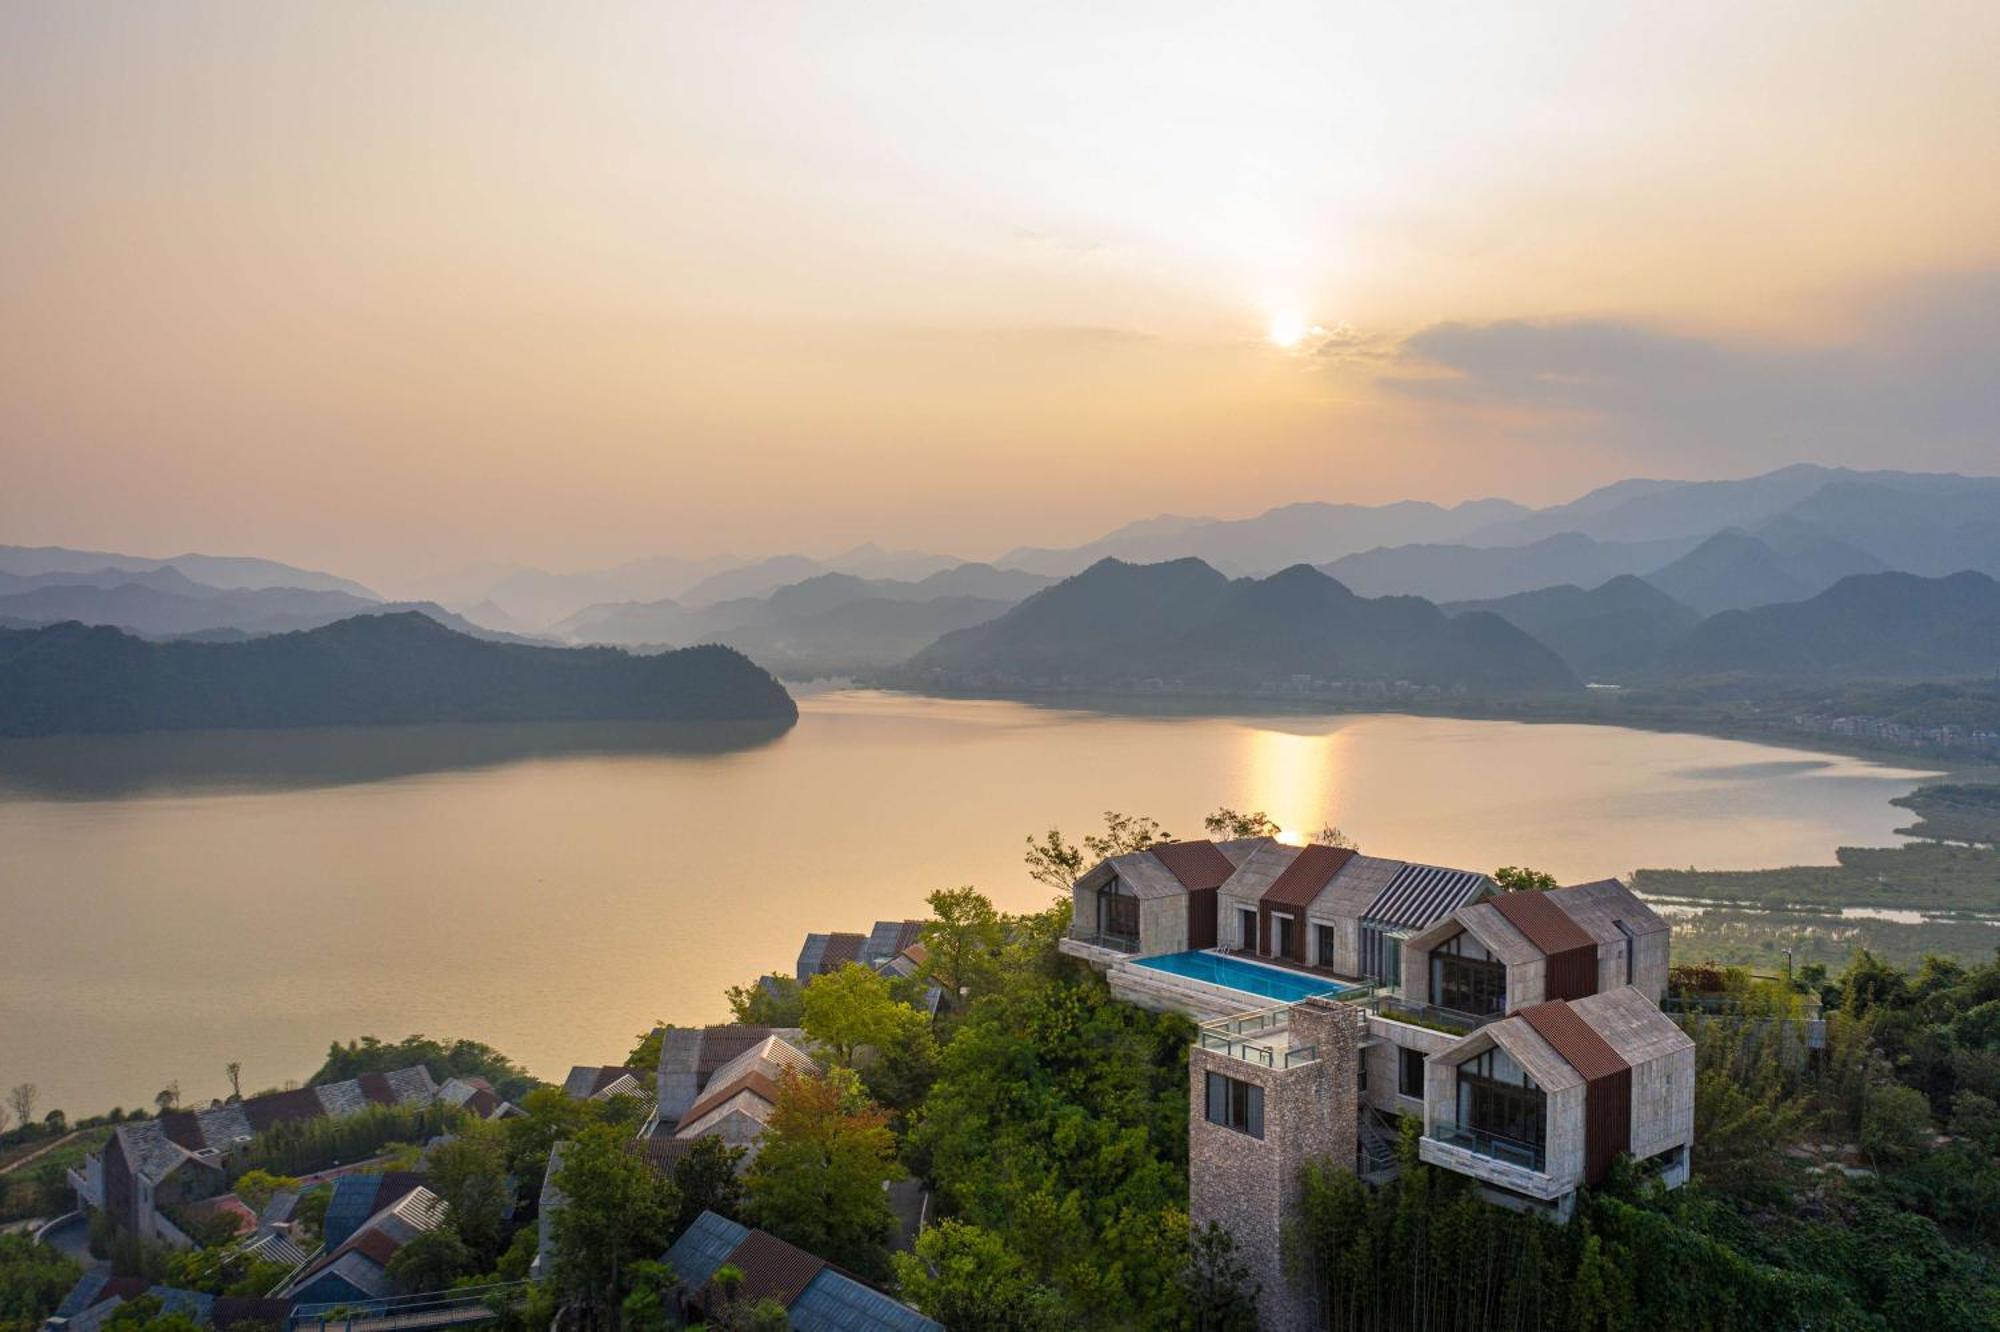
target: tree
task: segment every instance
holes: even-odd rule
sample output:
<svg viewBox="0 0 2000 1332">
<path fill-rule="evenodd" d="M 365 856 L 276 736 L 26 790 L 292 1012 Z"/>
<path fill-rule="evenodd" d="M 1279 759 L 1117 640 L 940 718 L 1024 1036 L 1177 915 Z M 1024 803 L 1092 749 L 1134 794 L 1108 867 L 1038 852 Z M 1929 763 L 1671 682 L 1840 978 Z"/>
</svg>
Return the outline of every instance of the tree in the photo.
<svg viewBox="0 0 2000 1332">
<path fill-rule="evenodd" d="M 77 1265 L 50 1245 L 33 1241 L 25 1234 L 0 1232 L 0 1326 L 35 1328 L 53 1311 L 82 1274 Z"/>
<path fill-rule="evenodd" d="M 497 1256 L 502 1242 L 505 1216 L 510 1201 L 506 1167 L 506 1140 L 499 1125 L 472 1119 L 456 1135 L 433 1146 L 428 1153 L 428 1186 L 445 1201 L 453 1226 L 483 1268 Z"/>
<path fill-rule="evenodd" d="M 1053 889 L 1061 898 L 1068 899 L 1074 882 L 1089 865 L 1108 858 L 1139 851 L 1173 838 L 1156 820 L 1145 816 L 1130 816 L 1117 811 L 1104 811 L 1105 832 L 1085 835 L 1080 848 L 1066 841 L 1059 830 L 1051 828 L 1040 842 L 1030 835 L 1025 859 L 1031 878 Z"/>
<path fill-rule="evenodd" d="M 839 970 L 816 978 L 804 989 L 802 1025 L 807 1034 L 826 1047 L 840 1064 L 851 1065 L 856 1050 L 862 1046 L 885 1047 L 913 1024 L 923 1025 L 922 1014 L 893 998 L 888 981 L 869 967 L 850 962 Z"/>
<path fill-rule="evenodd" d="M 803 987 L 798 980 L 787 974 L 774 973 L 761 977 L 750 986 L 732 986 L 724 992 L 735 1022 L 745 1024 L 778 1027 L 797 1027 L 801 1021 Z"/>
<path fill-rule="evenodd" d="M 657 1020 L 650 1029 L 637 1037 L 635 1046 L 623 1063 L 625 1067 L 646 1072 L 657 1072 L 663 1038 L 668 1025 Z"/>
<path fill-rule="evenodd" d="M 1310 839 L 1315 844 L 1328 847 L 1359 850 L 1359 843 L 1337 826 L 1328 822 L 1316 833 Z"/>
<path fill-rule="evenodd" d="M 553 1180 L 564 1201 L 551 1222 L 554 1254 L 551 1279 L 565 1300 L 618 1327 L 621 1306 L 630 1288 L 630 1264 L 655 1260 L 673 1240 L 672 1226 L 679 1209 L 673 1185 L 631 1148 L 630 1136 L 609 1125 L 591 1125 L 565 1147 Z"/>
<path fill-rule="evenodd" d="M 1213 837 L 1226 839 L 1277 836 L 1281 830 L 1279 825 L 1262 810 L 1246 813 L 1242 813 L 1228 807 L 1220 807 L 1204 819 L 1204 828 Z"/>
<path fill-rule="evenodd" d="M 912 1252 L 893 1255 L 898 1288 L 915 1307 L 957 1332 L 1051 1332 L 1066 1326 L 1059 1297 L 1036 1281 L 1024 1262 L 994 1233 L 950 1218 L 924 1229 Z"/>
<path fill-rule="evenodd" d="M 991 901 L 969 885 L 933 891 L 927 897 L 933 917 L 921 927 L 919 939 L 926 953 L 922 976 L 938 984 L 955 1006 L 965 1000 L 976 981 L 990 975 L 994 958 L 1004 940 L 1003 924 Z"/>
<path fill-rule="evenodd" d="M 678 1199 L 678 1212 L 672 1229 L 677 1236 L 705 1210 L 733 1218 L 742 1213 L 744 1201 L 740 1170 L 747 1149 L 730 1146 L 715 1136 L 703 1136 L 694 1140 L 674 1162 L 672 1177 Z"/>
<path fill-rule="evenodd" d="M 788 1071 L 781 1083 L 767 1131 L 744 1182 L 757 1224 L 798 1246 L 870 1278 L 879 1279 L 889 1271 L 887 1240 L 894 1219 L 883 1186 L 901 1174 L 885 1113 L 868 1103 L 852 1070 L 837 1068 L 810 1078 Z"/>
<path fill-rule="evenodd" d="M 225 1066 L 226 1077 L 230 1085 L 232 1098 L 240 1101 L 242 1097 L 241 1086 L 241 1074 L 242 1066 L 239 1061 L 229 1061 Z"/>
<path fill-rule="evenodd" d="M 1184 1305 L 1183 1326 L 1190 1332 L 1257 1332 L 1256 1301 L 1261 1288 L 1253 1279 L 1247 1264 L 1237 1255 L 1233 1237 L 1219 1225 L 1211 1224 L 1191 1231 L 1187 1260 L 1180 1282 Z"/>
<path fill-rule="evenodd" d="M 1913 1088 L 1893 1083 L 1870 1088 L 1861 1125 L 1861 1145 L 1871 1157 L 1888 1162 L 1902 1162 L 1913 1158 L 1931 1133 L 1930 1105 L 1923 1093 Z"/>
<path fill-rule="evenodd" d="M 67 1117 L 64 1111 L 59 1108 L 53 1108 L 46 1113 L 43 1121 L 45 1129 L 56 1135 L 60 1135 L 66 1132 L 68 1127 Z"/>
<path fill-rule="evenodd" d="M 259 1168 L 253 1168 L 238 1178 L 235 1187 L 236 1197 L 254 1212 L 261 1213 L 278 1191 L 298 1190 L 302 1184 L 298 1178 L 275 1174 Z"/>
<path fill-rule="evenodd" d="M 479 1267 L 472 1251 L 452 1226 L 444 1225 L 414 1237 L 397 1250 L 388 1263 L 387 1270 L 401 1293 L 423 1293 L 447 1289 L 462 1277 L 478 1272 Z"/>
<path fill-rule="evenodd" d="M 177 1080 L 172 1082 L 155 1094 L 154 1100 L 159 1113 L 164 1113 L 175 1108 L 179 1103 L 181 1094 Z"/>
<path fill-rule="evenodd" d="M 25 1128 L 33 1124 L 35 1106 L 38 1096 L 36 1084 L 29 1082 L 24 1082 L 14 1086 L 8 1094 L 8 1103 L 17 1122 Z"/>
<path fill-rule="evenodd" d="M 1531 868 L 1506 866 L 1496 870 L 1492 876 L 1502 892 L 1546 891 L 1557 887 L 1557 880 L 1552 874 Z"/>
</svg>

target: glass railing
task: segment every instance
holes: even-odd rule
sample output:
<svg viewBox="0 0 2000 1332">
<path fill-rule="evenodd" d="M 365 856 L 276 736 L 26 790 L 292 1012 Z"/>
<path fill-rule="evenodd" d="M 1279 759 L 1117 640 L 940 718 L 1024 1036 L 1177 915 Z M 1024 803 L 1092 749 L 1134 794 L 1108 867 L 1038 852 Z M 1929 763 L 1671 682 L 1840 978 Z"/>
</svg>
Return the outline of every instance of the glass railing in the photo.
<svg viewBox="0 0 2000 1332">
<path fill-rule="evenodd" d="M 1086 931 L 1073 931 L 1070 936 L 1075 942 L 1125 953 L 1135 954 L 1140 951 L 1140 939 L 1135 936 Z"/>
<path fill-rule="evenodd" d="M 1375 1010 L 1381 1017 L 1456 1035 L 1465 1035 L 1505 1015 L 1497 1012 L 1485 1015 L 1472 1014 L 1435 1005 L 1406 1000 L 1384 993 L 1375 999 Z"/>
<path fill-rule="evenodd" d="M 1428 1135 L 1436 1141 L 1462 1148 L 1498 1161 L 1540 1173 L 1546 1170 L 1545 1143 L 1529 1142 L 1486 1130 L 1455 1125 L 1438 1125 Z"/>
</svg>

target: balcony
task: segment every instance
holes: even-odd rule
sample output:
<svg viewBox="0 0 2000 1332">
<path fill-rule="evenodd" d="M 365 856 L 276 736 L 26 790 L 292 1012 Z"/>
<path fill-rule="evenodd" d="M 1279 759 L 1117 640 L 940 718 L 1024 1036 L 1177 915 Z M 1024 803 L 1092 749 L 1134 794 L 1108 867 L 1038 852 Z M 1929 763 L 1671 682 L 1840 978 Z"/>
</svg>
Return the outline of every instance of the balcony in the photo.
<svg viewBox="0 0 2000 1332">
<path fill-rule="evenodd" d="M 1315 1045 L 1292 1045 L 1290 1027 L 1290 1006 L 1283 1006 L 1234 1016 L 1205 1023 L 1198 1028 L 1198 1043 L 1200 1048 L 1267 1068 L 1290 1068 L 1314 1062 L 1318 1059 Z"/>
<path fill-rule="evenodd" d="M 1140 952 L 1140 940 L 1137 935 L 1130 935 L 1072 929 L 1069 938 L 1082 945 L 1130 955 Z"/>
<path fill-rule="evenodd" d="M 1379 1017 L 1457 1036 L 1467 1035 L 1483 1026 L 1501 1019 L 1505 1014 L 1476 1015 L 1434 1005 L 1406 1000 L 1384 993 L 1374 999 L 1374 1010 Z"/>
<path fill-rule="evenodd" d="M 1546 1170 L 1546 1151 L 1544 1143 L 1524 1141 L 1486 1130 L 1455 1125 L 1439 1125 L 1431 1135 L 1437 1140 L 1516 1167 L 1540 1173 Z"/>
</svg>

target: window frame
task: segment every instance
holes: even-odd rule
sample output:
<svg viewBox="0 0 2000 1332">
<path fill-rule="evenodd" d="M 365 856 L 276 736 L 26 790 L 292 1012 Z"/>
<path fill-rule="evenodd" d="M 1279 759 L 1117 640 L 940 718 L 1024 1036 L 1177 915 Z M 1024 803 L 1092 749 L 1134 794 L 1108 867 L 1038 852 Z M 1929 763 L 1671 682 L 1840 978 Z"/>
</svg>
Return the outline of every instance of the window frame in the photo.
<svg viewBox="0 0 2000 1332">
<path fill-rule="evenodd" d="M 1206 1073 L 1204 1116 L 1208 1123 L 1260 1141 L 1264 1138 L 1264 1090 L 1261 1085 L 1238 1079 L 1211 1070 Z"/>
<path fill-rule="evenodd" d="M 1410 1047 L 1399 1047 L 1398 1096 L 1422 1100 L 1425 1094 L 1425 1071 L 1427 1060 L 1423 1051 Z M 1414 1069 L 1415 1091 L 1409 1089 Z"/>
</svg>

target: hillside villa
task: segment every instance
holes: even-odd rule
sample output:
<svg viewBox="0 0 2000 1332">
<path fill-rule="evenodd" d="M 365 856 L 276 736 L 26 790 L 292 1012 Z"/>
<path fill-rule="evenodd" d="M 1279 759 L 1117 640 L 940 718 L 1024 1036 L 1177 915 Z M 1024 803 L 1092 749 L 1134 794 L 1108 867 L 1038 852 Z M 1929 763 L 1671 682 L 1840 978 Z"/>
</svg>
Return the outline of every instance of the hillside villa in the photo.
<svg viewBox="0 0 2000 1332">
<path fill-rule="evenodd" d="M 1672 1188 L 1686 1181 L 1693 1134 L 1693 1041 L 1658 1008 L 1667 983 L 1669 925 L 1615 879 L 1540 892 L 1505 893 L 1480 873 L 1365 856 L 1344 848 L 1287 846 L 1271 838 L 1166 844 L 1103 861 L 1075 881 L 1073 929 L 1060 948 L 1104 973 L 1115 995 L 1156 1011 L 1178 1011 L 1200 1024 L 1190 1059 L 1190 1217 L 1227 1228 L 1261 1284 L 1260 1317 L 1268 1329 L 1316 1327 L 1316 1313 L 1284 1273 L 1282 1231 L 1299 1206 L 1301 1167 L 1310 1160 L 1346 1164 L 1371 1181 L 1394 1173 L 1394 1121 L 1409 1115 L 1422 1124 L 1421 1159 L 1474 1180 L 1490 1201 L 1566 1221 L 1579 1189 L 1597 1183 L 1621 1155 Z"/>
</svg>

